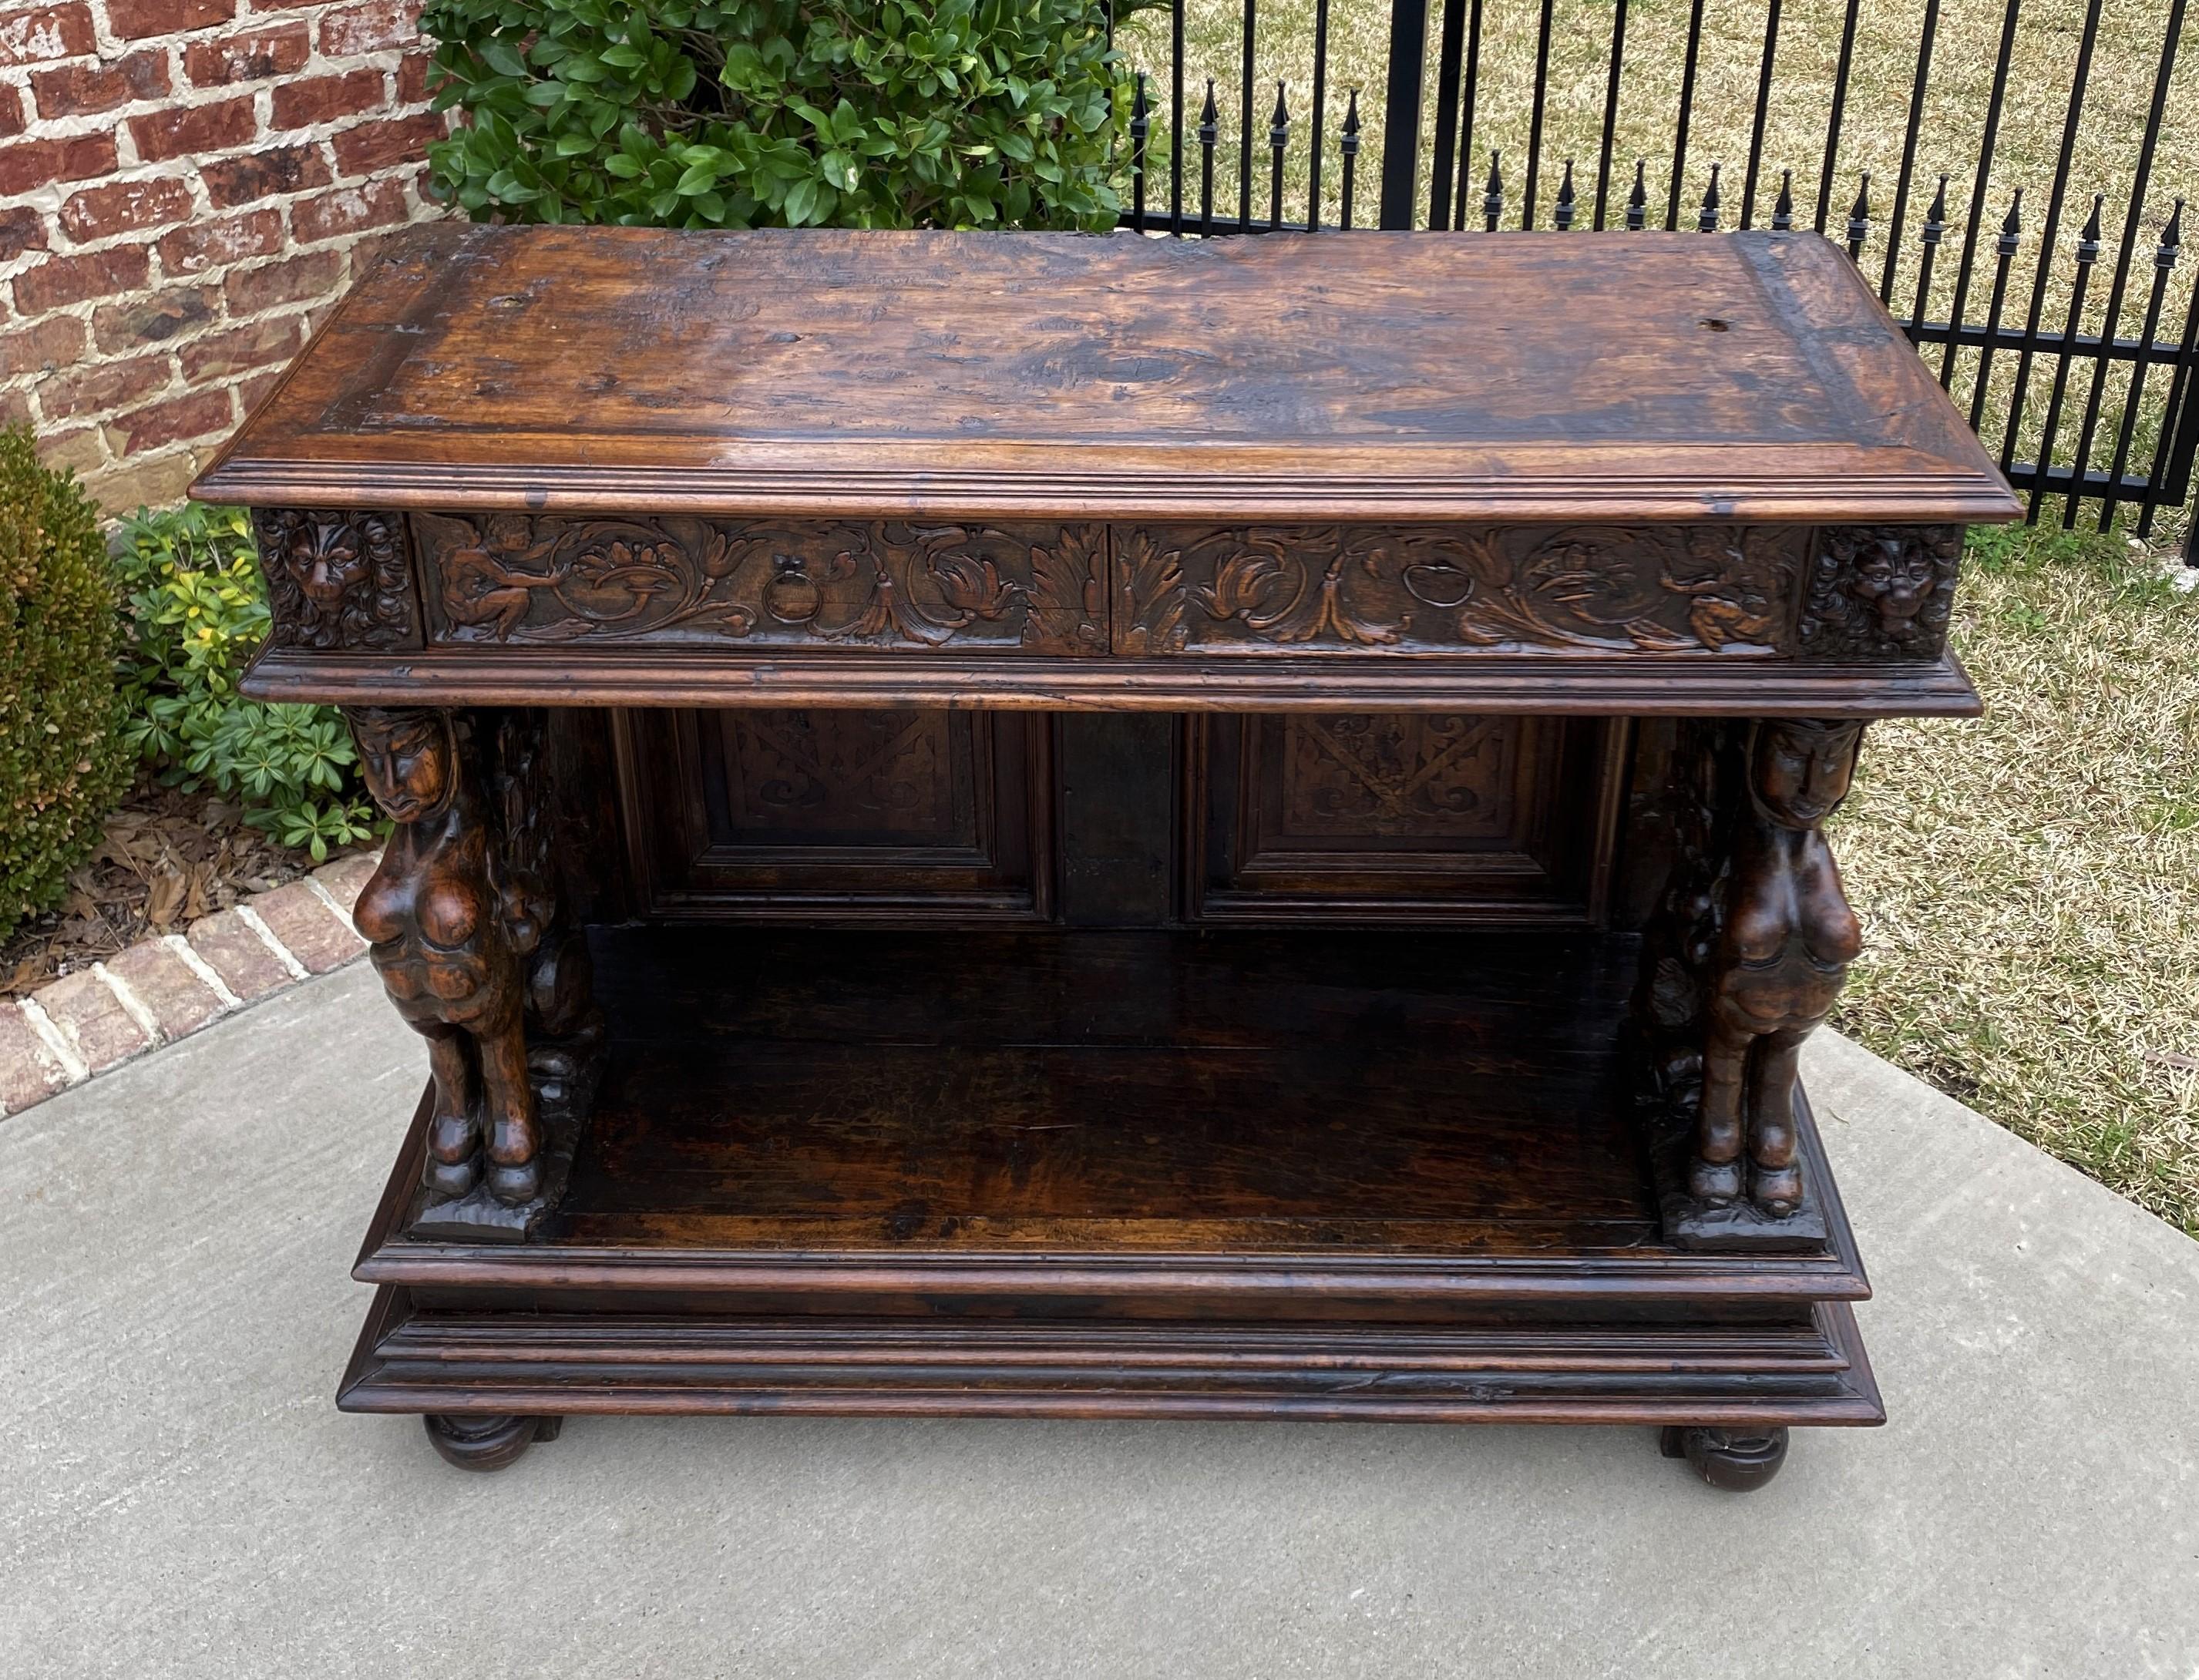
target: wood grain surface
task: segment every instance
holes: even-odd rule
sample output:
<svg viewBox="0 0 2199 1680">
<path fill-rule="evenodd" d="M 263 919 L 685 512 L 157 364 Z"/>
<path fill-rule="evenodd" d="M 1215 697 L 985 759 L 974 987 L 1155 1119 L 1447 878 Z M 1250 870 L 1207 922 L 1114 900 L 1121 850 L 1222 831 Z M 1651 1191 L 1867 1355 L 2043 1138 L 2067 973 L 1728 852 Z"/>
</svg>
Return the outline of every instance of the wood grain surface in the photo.
<svg viewBox="0 0 2199 1680">
<path fill-rule="evenodd" d="M 1662 1239 L 1650 1164 L 1634 1126 L 1623 1025 L 1636 952 L 1626 937 L 1432 930 L 895 932 L 636 927 L 595 930 L 598 984 L 610 1018 L 610 1065 L 561 1210 L 522 1247 L 418 1240 L 403 1234 L 403 1203 L 386 1199 L 356 1274 L 448 1299 L 596 1311 L 645 1295 L 667 1310 L 921 1314 L 960 1309 L 1048 1315 L 1435 1319 L 1526 1301 L 1603 1315 L 1866 1298 L 1869 1291 L 1805 1111 L 1805 1147 L 1826 1191 L 1831 1245 L 1819 1254 L 1683 1253 Z M 410 1194 L 422 1133 L 394 1174 L 392 1195 Z"/>
<path fill-rule="evenodd" d="M 1837 248 L 1811 234 L 1654 235 L 1600 241 L 1536 235 L 1339 234 L 1179 242 L 1117 236 L 484 227 L 446 222 L 411 230 L 358 287 L 193 493 L 252 505 L 802 514 L 1423 519 L 1973 522 L 2016 517 L 2020 506 L 1943 393 Z"/>
</svg>

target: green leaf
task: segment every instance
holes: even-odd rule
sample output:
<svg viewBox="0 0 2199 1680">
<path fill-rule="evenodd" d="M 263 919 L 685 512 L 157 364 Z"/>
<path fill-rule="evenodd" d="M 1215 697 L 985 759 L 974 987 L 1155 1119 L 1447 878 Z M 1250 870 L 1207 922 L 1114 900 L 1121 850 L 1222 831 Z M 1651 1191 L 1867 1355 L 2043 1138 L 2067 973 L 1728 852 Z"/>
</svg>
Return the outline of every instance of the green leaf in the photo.
<svg viewBox="0 0 2199 1680">
<path fill-rule="evenodd" d="M 482 61 L 497 74 L 516 79 L 528 77 L 531 73 L 520 50 L 513 44 L 502 38 L 492 38 L 481 43 L 478 49 Z"/>
</svg>

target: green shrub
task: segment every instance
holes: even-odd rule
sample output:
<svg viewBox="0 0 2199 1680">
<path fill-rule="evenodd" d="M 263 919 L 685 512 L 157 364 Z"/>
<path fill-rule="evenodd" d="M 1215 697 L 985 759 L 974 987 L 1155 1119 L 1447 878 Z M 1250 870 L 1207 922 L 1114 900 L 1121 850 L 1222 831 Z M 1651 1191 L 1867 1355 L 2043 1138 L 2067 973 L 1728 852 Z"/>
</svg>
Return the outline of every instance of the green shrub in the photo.
<svg viewBox="0 0 2199 1680">
<path fill-rule="evenodd" d="M 124 545 L 117 560 L 128 595 L 129 639 L 121 663 L 125 739 L 172 785 L 212 788 L 245 802 L 247 820 L 321 860 L 331 847 L 369 839 L 375 819 L 358 783 L 355 752 L 340 714 L 330 707 L 255 703 L 239 695 L 237 682 L 268 629 L 269 615 L 248 517 L 242 510 L 191 505 L 178 510 L 139 515 L 123 522 Z"/>
<path fill-rule="evenodd" d="M 5 937 L 25 916 L 51 907 L 61 895 L 67 874 L 90 854 L 125 784 L 131 761 L 121 741 L 113 663 L 117 627 L 115 592 L 95 508 L 70 474 L 42 468 L 28 429 L 0 430 L 0 574 L 10 601 L 0 617 L 0 937 Z"/>
<path fill-rule="evenodd" d="M 478 219 L 695 227 L 789 225 L 1108 228 L 1119 204 L 1109 179 L 1122 96 L 1107 44 L 1107 9 L 1092 0 L 754 0 L 750 4 L 666 0 L 431 0 L 421 26 L 435 40 L 438 108 L 460 107 L 470 123 L 429 149 L 436 187 Z"/>
</svg>

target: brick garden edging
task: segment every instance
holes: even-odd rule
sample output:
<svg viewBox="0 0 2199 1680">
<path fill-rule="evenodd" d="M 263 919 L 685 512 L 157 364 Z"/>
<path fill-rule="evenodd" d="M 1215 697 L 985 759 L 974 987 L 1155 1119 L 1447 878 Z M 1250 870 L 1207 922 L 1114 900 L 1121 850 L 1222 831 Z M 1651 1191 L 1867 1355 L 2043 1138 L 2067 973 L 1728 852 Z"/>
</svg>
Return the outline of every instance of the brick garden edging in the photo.
<svg viewBox="0 0 2199 1680">
<path fill-rule="evenodd" d="M 191 925 L 184 934 L 148 937 L 110 960 L 52 982 L 25 999 L 0 1001 L 0 1117 L 14 1115 L 160 1046 L 171 1043 L 311 976 L 329 972 L 357 959 L 367 948 L 350 925 L 352 906 L 378 862 L 377 852 L 341 858 L 293 883 L 261 893 Z"/>
</svg>

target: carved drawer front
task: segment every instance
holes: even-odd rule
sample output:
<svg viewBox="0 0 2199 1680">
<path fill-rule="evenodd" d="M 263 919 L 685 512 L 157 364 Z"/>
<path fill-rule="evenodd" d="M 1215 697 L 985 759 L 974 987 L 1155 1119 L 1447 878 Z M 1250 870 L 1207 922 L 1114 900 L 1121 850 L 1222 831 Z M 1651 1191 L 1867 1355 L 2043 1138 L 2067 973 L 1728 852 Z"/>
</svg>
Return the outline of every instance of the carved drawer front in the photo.
<svg viewBox="0 0 2199 1680">
<path fill-rule="evenodd" d="M 543 646 L 580 641 L 921 651 L 930 649 L 1076 656 L 1107 651 L 1104 528 L 1047 523 L 989 525 L 888 521 L 774 522 L 666 517 L 421 515 L 413 516 L 431 642 Z"/>
<path fill-rule="evenodd" d="M 645 911 L 670 919 L 793 919 L 813 922 L 1022 921 L 1043 917 L 1050 897 L 1050 736 L 1044 719 L 1019 714 L 917 709 L 748 709 L 633 711 L 622 717 L 622 798 Z"/>
<path fill-rule="evenodd" d="M 1515 651 L 1714 654 L 1766 656 L 1791 652 L 1812 535 L 1806 528 L 1761 526 L 1503 528 L 1258 525 L 1255 526 L 1121 526 L 1115 529 L 1113 647 L 1124 655 Z"/>
<path fill-rule="evenodd" d="M 1187 904 L 1202 921 L 1343 920 L 1578 924 L 1600 916 L 1614 829 L 1613 800 L 1624 726 L 1594 720 L 1419 713 L 1216 716 L 1194 720 Z"/>
</svg>

